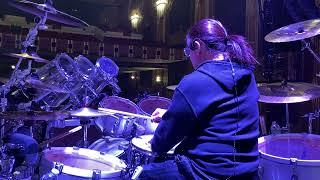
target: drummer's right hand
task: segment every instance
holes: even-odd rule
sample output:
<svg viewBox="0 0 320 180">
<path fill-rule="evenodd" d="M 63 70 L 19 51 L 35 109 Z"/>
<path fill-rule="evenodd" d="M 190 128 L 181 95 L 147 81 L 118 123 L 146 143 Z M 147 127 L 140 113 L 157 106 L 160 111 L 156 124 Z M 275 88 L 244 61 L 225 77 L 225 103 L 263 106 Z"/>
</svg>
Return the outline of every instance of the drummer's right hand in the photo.
<svg viewBox="0 0 320 180">
<path fill-rule="evenodd" d="M 151 121 L 154 122 L 158 123 L 160 122 L 162 117 L 167 110 L 165 109 L 158 108 L 152 113 L 151 117 Z"/>
</svg>

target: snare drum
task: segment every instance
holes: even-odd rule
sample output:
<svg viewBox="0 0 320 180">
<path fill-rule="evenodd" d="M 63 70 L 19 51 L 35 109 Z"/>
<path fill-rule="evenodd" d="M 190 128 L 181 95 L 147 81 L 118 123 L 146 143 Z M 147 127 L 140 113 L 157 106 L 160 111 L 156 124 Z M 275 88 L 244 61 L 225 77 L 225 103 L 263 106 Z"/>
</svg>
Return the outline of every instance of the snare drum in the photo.
<svg viewBox="0 0 320 180">
<path fill-rule="evenodd" d="M 101 177 L 96 179 L 121 179 L 125 173 L 126 165 L 123 161 L 116 157 L 109 154 L 102 153 L 98 151 L 80 148 L 64 147 L 53 147 L 55 148 L 48 149 L 44 151 L 41 160 L 40 167 L 40 177 L 51 171 L 51 170 L 56 162 L 63 164 L 63 167 L 61 173 L 57 179 L 66 179 L 70 180 L 83 179 L 91 179 L 95 176 Z"/>
<path fill-rule="evenodd" d="M 143 165 L 155 162 L 155 160 L 164 161 L 164 160 L 173 159 L 174 157 L 174 151 L 177 146 L 177 145 L 174 147 L 169 151 L 168 151 L 166 155 L 156 156 L 152 152 L 151 148 L 151 144 L 149 143 L 153 137 L 153 135 L 142 135 L 144 136 L 137 137 L 132 139 L 131 144 L 131 161 L 129 161 L 130 165 L 130 167 L 133 167 L 134 168 L 140 165 Z"/>
<path fill-rule="evenodd" d="M 134 130 L 134 119 L 123 116 L 117 116 L 109 115 L 104 117 L 100 117 L 95 120 L 95 123 L 100 129 L 103 133 L 104 136 L 119 137 L 129 137 L 134 134 L 132 134 Z M 134 103 L 127 99 L 115 96 L 108 96 L 110 97 L 106 97 L 99 103 L 101 107 L 106 108 L 122 111 L 137 114 L 139 114 L 139 110 L 137 106 Z"/>
<path fill-rule="evenodd" d="M 303 180 L 314 180 L 319 179 L 320 175 L 320 135 L 304 134 L 280 134 L 278 135 L 271 135 L 259 138 L 260 165 L 259 172 L 261 179 L 272 180 L 290 180 L 294 179 Z"/>
<path fill-rule="evenodd" d="M 149 97 L 142 99 L 138 104 L 138 106 L 143 113 L 150 116 L 157 108 L 166 109 L 168 109 L 171 104 L 171 100 L 167 98 L 156 96 L 149 96 Z M 156 127 L 157 129 L 158 123 L 150 122 L 152 121 L 148 120 L 144 119 L 145 120 L 140 120 L 140 124 L 144 126 L 146 130 L 146 133 L 144 134 L 154 134 Z"/>
</svg>

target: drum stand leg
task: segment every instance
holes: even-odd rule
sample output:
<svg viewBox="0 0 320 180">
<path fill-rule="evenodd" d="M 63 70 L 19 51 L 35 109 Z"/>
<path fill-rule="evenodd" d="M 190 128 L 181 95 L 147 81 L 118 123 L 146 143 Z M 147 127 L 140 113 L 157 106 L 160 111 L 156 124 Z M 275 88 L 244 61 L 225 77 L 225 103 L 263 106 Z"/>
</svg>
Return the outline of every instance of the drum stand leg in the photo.
<svg viewBox="0 0 320 180">
<path fill-rule="evenodd" d="M 87 148 L 89 143 L 88 140 L 88 127 L 90 126 L 89 122 L 90 124 L 90 119 L 86 118 L 82 118 L 81 117 L 80 122 L 83 128 L 83 147 L 86 148 Z"/>
<path fill-rule="evenodd" d="M 286 125 L 285 130 L 289 133 L 290 133 L 290 129 L 289 116 L 289 110 L 288 103 L 285 104 L 286 112 L 285 116 L 286 120 Z"/>
</svg>

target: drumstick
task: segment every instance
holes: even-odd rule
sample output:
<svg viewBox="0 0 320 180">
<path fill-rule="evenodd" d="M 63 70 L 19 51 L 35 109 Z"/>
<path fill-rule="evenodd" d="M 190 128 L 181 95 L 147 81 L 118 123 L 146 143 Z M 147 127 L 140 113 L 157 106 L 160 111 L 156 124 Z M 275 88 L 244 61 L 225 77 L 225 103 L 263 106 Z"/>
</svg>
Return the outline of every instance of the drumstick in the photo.
<svg viewBox="0 0 320 180">
<path fill-rule="evenodd" d="M 78 126 L 78 127 L 72 129 L 68 131 L 57 136 L 43 142 L 38 145 L 40 147 L 42 147 L 49 143 L 53 142 L 62 138 L 78 131 L 82 129 L 82 126 Z"/>
<path fill-rule="evenodd" d="M 149 116 L 142 115 L 138 114 L 131 113 L 117 110 L 105 108 L 97 108 L 100 110 L 106 112 L 112 113 L 125 115 L 138 118 L 149 119 L 151 120 L 152 118 Z"/>
</svg>

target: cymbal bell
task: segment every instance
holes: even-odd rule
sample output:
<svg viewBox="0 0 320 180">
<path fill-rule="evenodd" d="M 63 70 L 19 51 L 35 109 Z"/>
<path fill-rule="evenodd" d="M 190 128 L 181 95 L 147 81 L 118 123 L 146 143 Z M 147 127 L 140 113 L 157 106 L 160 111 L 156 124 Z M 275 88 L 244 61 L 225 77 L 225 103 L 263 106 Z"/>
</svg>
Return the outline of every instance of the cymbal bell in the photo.
<svg viewBox="0 0 320 180">
<path fill-rule="evenodd" d="M 33 88 L 42 90 L 50 92 L 65 93 L 70 93 L 69 91 L 62 89 L 61 88 L 46 84 L 39 80 L 28 78 L 30 79 L 26 79 L 25 81 L 27 85 Z"/>
<path fill-rule="evenodd" d="M 105 112 L 101 111 L 86 107 L 83 107 L 85 108 L 81 108 L 73 111 L 70 111 L 71 116 L 76 117 L 89 117 L 87 118 L 94 117 L 98 117 L 112 115 L 112 113 Z"/>
<path fill-rule="evenodd" d="M 47 63 L 51 62 L 47 60 L 40 57 L 36 54 L 21 53 L 17 54 L 19 53 L 8 53 L 4 54 L 4 55 L 16 58 L 21 58 L 31 60 L 33 60 L 37 62 L 43 63 Z"/>
<path fill-rule="evenodd" d="M 281 83 L 274 83 L 266 84 L 264 83 L 258 84 L 258 88 L 260 95 L 258 102 L 271 103 L 294 103 L 303 102 L 318 98 L 320 97 L 320 86 L 315 85 L 307 83 L 299 82 L 290 82 L 285 85 Z"/>
<path fill-rule="evenodd" d="M 309 20 L 292 24 L 285 26 L 273 31 L 266 35 L 264 39 L 269 42 L 275 43 L 286 42 L 301 40 L 315 36 L 319 34 L 320 34 L 320 19 L 311 19 L 313 20 Z"/>
<path fill-rule="evenodd" d="M 89 26 L 87 23 L 77 18 L 60 11 L 56 10 L 50 3 L 40 4 L 24 0 L 16 0 L 12 1 L 9 1 L 9 4 L 14 7 L 20 10 L 37 16 L 44 17 L 46 12 L 47 14 L 47 18 L 54 21 L 68 25 L 78 27 L 85 27 Z"/>
</svg>

